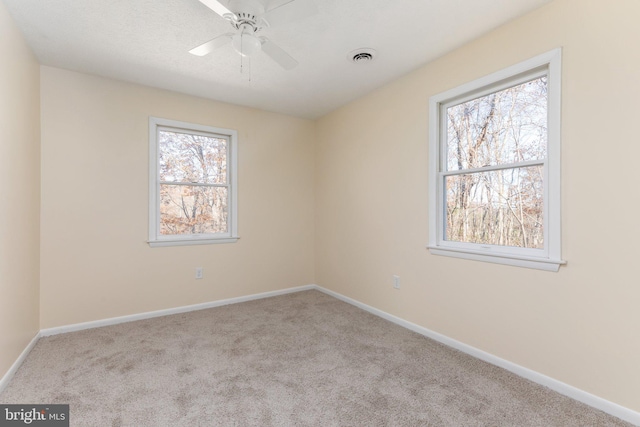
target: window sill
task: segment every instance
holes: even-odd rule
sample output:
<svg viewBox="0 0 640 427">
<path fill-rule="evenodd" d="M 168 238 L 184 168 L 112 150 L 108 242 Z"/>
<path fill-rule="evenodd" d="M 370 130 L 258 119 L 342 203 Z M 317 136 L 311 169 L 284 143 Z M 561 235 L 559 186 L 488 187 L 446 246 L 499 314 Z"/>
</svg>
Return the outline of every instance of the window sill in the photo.
<svg viewBox="0 0 640 427">
<path fill-rule="evenodd" d="M 147 241 L 150 247 L 184 246 L 199 245 L 219 244 L 226 243 L 235 243 L 240 237 L 226 237 L 224 238 L 194 239 L 168 240 L 153 240 Z"/>
<path fill-rule="evenodd" d="M 427 246 L 431 254 L 435 255 L 446 256 L 485 262 L 535 269 L 556 272 L 559 270 L 560 265 L 566 264 L 566 261 L 555 259 L 539 258 L 519 256 L 504 254 L 488 254 L 479 252 L 440 247 L 436 246 Z"/>
</svg>

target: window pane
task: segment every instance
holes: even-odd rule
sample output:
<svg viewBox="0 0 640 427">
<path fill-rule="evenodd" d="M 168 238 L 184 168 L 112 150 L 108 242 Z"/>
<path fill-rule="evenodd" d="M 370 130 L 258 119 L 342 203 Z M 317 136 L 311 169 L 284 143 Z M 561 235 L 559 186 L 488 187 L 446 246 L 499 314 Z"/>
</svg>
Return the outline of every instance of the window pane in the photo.
<svg viewBox="0 0 640 427">
<path fill-rule="evenodd" d="M 226 187 L 189 186 L 185 185 L 160 185 L 160 230 L 162 235 L 201 234 L 206 233 L 226 233 L 228 229 L 228 192 Z"/>
<path fill-rule="evenodd" d="M 531 248 L 543 248 L 543 165 L 530 167 L 450 176 L 445 178 L 446 198 L 446 221 L 445 240 L 463 242 Z"/>
<path fill-rule="evenodd" d="M 547 77 L 545 76 L 528 82 L 447 108 L 447 170 L 458 170 L 541 159 L 546 158 L 547 134 Z"/>
<path fill-rule="evenodd" d="M 159 134 L 159 154 L 160 180 L 164 182 L 188 182 L 214 184 L 225 184 L 227 180 L 227 140 L 223 138 L 190 134 L 161 130 Z"/>
</svg>

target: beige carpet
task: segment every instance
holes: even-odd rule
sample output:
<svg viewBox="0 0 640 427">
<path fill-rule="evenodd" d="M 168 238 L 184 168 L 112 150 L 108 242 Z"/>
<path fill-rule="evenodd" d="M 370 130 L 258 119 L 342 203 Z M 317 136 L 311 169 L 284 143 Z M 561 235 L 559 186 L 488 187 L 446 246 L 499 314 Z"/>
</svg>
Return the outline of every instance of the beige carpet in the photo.
<svg viewBox="0 0 640 427">
<path fill-rule="evenodd" d="M 41 339 L 0 398 L 0 403 L 70 403 L 71 426 L 466 426 L 627 426 L 631 425 L 512 374 L 430 340 L 317 291 L 307 291 L 257 301 L 66 334 Z"/>
</svg>

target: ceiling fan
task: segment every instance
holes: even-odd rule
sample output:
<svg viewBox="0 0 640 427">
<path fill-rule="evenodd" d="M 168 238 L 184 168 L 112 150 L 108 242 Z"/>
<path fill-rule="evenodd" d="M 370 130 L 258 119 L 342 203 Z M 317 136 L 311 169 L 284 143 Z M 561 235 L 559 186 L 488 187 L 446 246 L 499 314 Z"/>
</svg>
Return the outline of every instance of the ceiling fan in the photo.
<svg viewBox="0 0 640 427">
<path fill-rule="evenodd" d="M 292 0 L 267 11 L 261 0 L 230 0 L 227 7 L 219 0 L 198 0 L 203 4 L 228 21 L 236 31 L 223 34 L 188 51 L 193 55 L 202 56 L 209 54 L 214 50 L 231 42 L 234 49 L 241 55 L 241 59 L 247 62 L 251 56 L 261 51 L 268 56 L 286 70 L 292 69 L 299 65 L 297 61 L 281 48 L 266 37 L 257 35 L 264 27 L 270 27 L 305 18 L 317 12 L 316 7 L 313 0 Z"/>
</svg>

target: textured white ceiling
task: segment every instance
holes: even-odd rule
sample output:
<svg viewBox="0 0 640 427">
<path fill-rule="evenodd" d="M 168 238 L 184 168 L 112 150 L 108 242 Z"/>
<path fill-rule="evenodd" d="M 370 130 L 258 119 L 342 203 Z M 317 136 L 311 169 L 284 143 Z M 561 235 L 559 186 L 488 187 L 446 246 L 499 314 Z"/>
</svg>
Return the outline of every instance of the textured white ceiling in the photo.
<svg viewBox="0 0 640 427">
<path fill-rule="evenodd" d="M 229 44 L 204 57 L 197 57 L 187 53 L 190 49 L 232 29 L 229 23 L 196 0 L 3 0 L 41 64 L 93 74 L 237 104 L 308 118 L 317 118 L 512 19 L 551 1 L 549 0 L 315 0 L 319 13 L 301 21 L 263 30 L 262 34 L 278 44 L 300 63 L 296 69 L 285 71 L 263 54 L 258 54 L 251 62 L 251 82 L 240 75 L 240 57 Z M 355 64 L 347 60 L 348 52 L 363 47 L 377 49 L 378 55 L 374 61 L 364 64 Z M 290 0 L 263 0 L 270 9 Z"/>
</svg>

